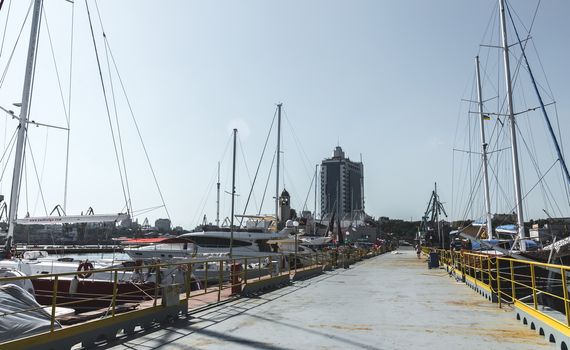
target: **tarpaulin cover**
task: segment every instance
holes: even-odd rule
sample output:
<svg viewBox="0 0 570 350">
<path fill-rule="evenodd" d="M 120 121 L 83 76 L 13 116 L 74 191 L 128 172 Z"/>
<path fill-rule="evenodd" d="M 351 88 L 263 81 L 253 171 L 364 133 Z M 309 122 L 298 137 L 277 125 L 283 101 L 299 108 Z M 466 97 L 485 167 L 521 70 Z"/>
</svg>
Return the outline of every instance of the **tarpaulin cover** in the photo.
<svg viewBox="0 0 570 350">
<path fill-rule="evenodd" d="M 498 231 L 503 231 L 503 232 L 507 231 L 515 233 L 517 233 L 517 226 L 513 224 L 509 224 L 505 225 L 497 226 L 496 229 Z"/>
<path fill-rule="evenodd" d="M 15 285 L 10 284 L 0 286 L 0 342 L 5 342 L 14 339 L 28 336 L 50 330 L 51 324 L 51 316 L 38 304 L 30 293 Z M 54 325 L 55 328 L 61 328 L 60 324 L 56 321 Z"/>
</svg>

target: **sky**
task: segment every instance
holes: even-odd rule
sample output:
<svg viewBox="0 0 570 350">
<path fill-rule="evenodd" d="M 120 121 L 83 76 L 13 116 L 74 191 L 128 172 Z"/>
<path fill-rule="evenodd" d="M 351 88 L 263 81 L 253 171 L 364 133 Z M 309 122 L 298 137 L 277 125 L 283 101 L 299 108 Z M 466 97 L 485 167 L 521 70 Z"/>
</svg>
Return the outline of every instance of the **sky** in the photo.
<svg viewBox="0 0 570 350">
<path fill-rule="evenodd" d="M 92 206 L 96 213 L 125 211 L 125 201 L 117 164 L 125 164 L 132 206 L 140 222 L 169 215 L 174 225 L 190 228 L 201 222 L 205 213 L 211 223 L 216 215 L 215 183 L 218 161 L 221 168 L 221 218 L 230 216 L 231 142 L 232 128 L 239 128 L 236 212 L 242 212 L 278 102 L 284 105 L 281 184 L 291 193 L 293 208 L 314 207 L 311 183 L 315 165 L 330 156 L 338 144 L 352 160 L 364 160 L 366 212 L 372 216 L 419 220 L 425 209 L 435 182 L 450 215 L 461 216 L 464 196 L 455 194 L 464 184 L 458 181 L 453 148 L 457 146 L 459 123 L 465 115 L 465 104 L 460 100 L 471 98 L 475 55 L 479 54 L 490 19 L 496 15 L 497 1 L 375 1 L 185 1 L 108 0 L 88 1 L 112 121 L 108 119 L 84 0 L 73 5 L 63 0 L 46 2 L 36 69 L 31 120 L 66 127 L 71 82 L 70 145 L 66 213 L 79 214 Z M 64 202 L 67 131 L 35 127 L 28 132 L 32 151 L 28 151 L 18 215 L 43 215 Z M 570 128 L 569 75 L 570 2 L 554 0 L 541 3 L 531 35 L 554 96 L 562 133 Z M 20 101 L 30 21 L 25 22 L 20 40 L 15 44 L 30 1 L 7 1 L 0 11 L 0 24 L 4 35 L 0 65 L 7 72 L 0 86 L 0 106 L 17 110 L 11 103 Z M 273 128 L 248 213 L 258 213 L 277 140 Z M 143 211 L 162 204 L 115 70 L 109 73 L 114 58 L 168 210 Z M 537 1 L 513 2 L 513 8 L 525 24 L 532 20 Z M 12 161 L 3 159 L 0 192 L 9 197 Z M 260 212 L 273 213 L 275 188 L 273 171 Z M 8 117 L 0 123 L 0 146 L 8 144 L 16 123 Z M 119 120 L 124 160 L 116 160 L 109 124 L 118 136 L 115 120 Z M 531 217 L 542 216 L 541 207 L 529 208 Z M 105 50 L 101 22 L 110 48 Z M 563 147 L 569 147 L 568 137 L 562 139 Z M 70 30 L 73 7 L 74 31 Z M 14 46 L 14 58 L 7 64 Z"/>
</svg>

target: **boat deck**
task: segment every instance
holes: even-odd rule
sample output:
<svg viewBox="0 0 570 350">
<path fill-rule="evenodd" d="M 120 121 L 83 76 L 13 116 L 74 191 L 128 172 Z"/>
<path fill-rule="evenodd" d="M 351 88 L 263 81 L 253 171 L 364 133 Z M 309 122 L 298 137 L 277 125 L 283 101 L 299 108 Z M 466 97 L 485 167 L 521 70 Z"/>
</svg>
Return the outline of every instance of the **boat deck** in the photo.
<svg viewBox="0 0 570 350">
<path fill-rule="evenodd" d="M 191 319 L 178 322 L 166 328 L 142 331 L 128 338 L 118 339 L 116 343 L 105 348 L 116 350 L 131 349 L 302 349 L 463 349 L 555 349 L 547 341 L 515 320 L 513 311 L 507 307 L 499 308 L 462 284 L 458 284 L 442 269 L 428 269 L 424 258 L 418 260 L 412 250 L 401 250 L 396 254 L 386 254 L 361 262 L 345 270 L 339 269 L 308 280 L 296 282 L 291 286 L 252 298 L 240 298 L 193 314 Z"/>
</svg>

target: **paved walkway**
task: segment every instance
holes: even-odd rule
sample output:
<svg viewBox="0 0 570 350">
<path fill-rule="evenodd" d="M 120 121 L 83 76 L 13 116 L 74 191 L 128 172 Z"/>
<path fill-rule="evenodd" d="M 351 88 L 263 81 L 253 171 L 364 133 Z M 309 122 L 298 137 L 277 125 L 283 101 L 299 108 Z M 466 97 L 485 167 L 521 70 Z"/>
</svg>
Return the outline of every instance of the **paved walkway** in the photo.
<svg viewBox="0 0 570 350">
<path fill-rule="evenodd" d="M 307 281 L 254 298 L 243 298 L 196 314 L 188 321 L 182 321 L 170 327 L 137 334 L 135 338 L 119 340 L 123 344 L 107 347 L 114 350 L 134 349 L 139 350 L 162 349 L 166 350 L 201 349 L 355 349 L 508 349 L 525 350 L 555 349 L 550 344 L 515 320 L 512 311 L 498 308 L 464 285 L 455 283 L 443 270 L 428 270 L 424 259 L 418 260 L 412 251 L 404 250 L 399 254 L 387 254 L 364 261 L 346 270 L 337 270 Z"/>
</svg>

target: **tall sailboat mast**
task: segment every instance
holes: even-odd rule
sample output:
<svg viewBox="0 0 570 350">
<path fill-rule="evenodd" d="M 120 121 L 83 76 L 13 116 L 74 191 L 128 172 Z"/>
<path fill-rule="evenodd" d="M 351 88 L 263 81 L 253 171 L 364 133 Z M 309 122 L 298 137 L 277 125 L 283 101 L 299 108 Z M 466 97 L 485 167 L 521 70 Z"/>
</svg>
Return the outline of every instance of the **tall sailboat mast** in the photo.
<svg viewBox="0 0 570 350">
<path fill-rule="evenodd" d="M 41 13 L 43 5 L 43 0 L 35 0 L 32 17 L 30 40 L 28 50 L 24 84 L 21 105 L 21 112 L 19 118 L 13 175 L 10 200 L 8 223 L 9 221 L 8 236 L 6 246 L 8 250 L 11 248 L 17 215 L 22 171 L 25 153 L 25 143 L 27 135 L 27 127 L 32 89 L 37 54 L 36 53 L 39 36 Z"/>
<path fill-rule="evenodd" d="M 505 8 L 505 0 L 499 0 L 500 18 L 502 33 L 502 43 L 504 63 L 508 109 L 508 114 L 510 123 L 511 143 L 511 150 L 515 192 L 515 205 L 517 217 L 518 233 L 518 237 L 520 241 L 520 247 L 521 251 L 525 251 L 526 249 L 523 239 L 526 238 L 524 224 L 524 220 L 522 204 L 522 196 L 520 178 L 520 174 L 516 133 L 516 124 L 513 107 L 512 88 L 512 84 L 510 71 L 509 52 L 506 23 Z"/>
<path fill-rule="evenodd" d="M 231 203 L 231 207 L 230 230 L 230 247 L 229 254 L 230 258 L 232 257 L 234 230 L 234 215 L 235 193 L 235 186 L 236 164 L 236 147 L 237 129 L 233 129 L 233 154 L 232 177 L 232 182 Z"/>
<path fill-rule="evenodd" d="M 278 109 L 278 113 L 277 136 L 277 143 L 276 166 L 276 182 L 275 205 L 275 217 L 278 223 L 279 219 L 279 186 L 280 164 L 280 150 L 281 128 L 281 118 L 282 102 L 277 105 Z"/>
<path fill-rule="evenodd" d="M 219 220 L 220 206 L 220 162 L 218 162 L 217 175 L 217 190 L 216 209 L 216 224 L 219 228 L 219 224 L 220 218 Z"/>
<path fill-rule="evenodd" d="M 318 177 L 318 164 L 316 164 L 315 167 L 315 178 L 314 197 L 314 219 L 316 223 L 317 213 L 317 196 L 318 188 L 317 190 L 318 184 L 317 185 Z"/>
<path fill-rule="evenodd" d="M 478 103 L 480 122 L 480 131 L 482 150 L 483 172 L 485 203 L 486 216 L 487 224 L 487 228 L 488 238 L 491 239 L 493 238 L 492 224 L 492 215 L 491 210 L 489 189 L 488 170 L 487 144 L 485 137 L 484 122 L 485 118 L 483 112 L 483 101 L 481 84 L 480 71 L 479 56 L 476 56 L 476 63 L 477 85 Z"/>
</svg>

